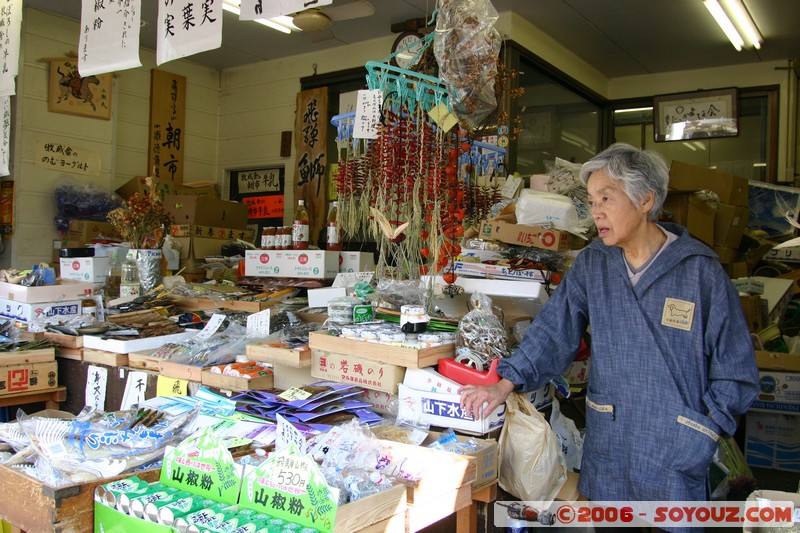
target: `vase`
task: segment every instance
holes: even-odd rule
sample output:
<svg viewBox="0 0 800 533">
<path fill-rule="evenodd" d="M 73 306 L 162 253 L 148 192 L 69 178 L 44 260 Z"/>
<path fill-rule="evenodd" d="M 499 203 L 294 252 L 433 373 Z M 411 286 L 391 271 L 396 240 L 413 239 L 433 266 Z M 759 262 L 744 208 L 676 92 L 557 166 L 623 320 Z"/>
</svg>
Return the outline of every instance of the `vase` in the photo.
<svg viewBox="0 0 800 533">
<path fill-rule="evenodd" d="M 142 294 L 144 294 L 161 284 L 163 279 L 162 260 L 162 249 L 140 249 L 131 251 L 136 253 L 136 262 L 141 289 Z"/>
</svg>

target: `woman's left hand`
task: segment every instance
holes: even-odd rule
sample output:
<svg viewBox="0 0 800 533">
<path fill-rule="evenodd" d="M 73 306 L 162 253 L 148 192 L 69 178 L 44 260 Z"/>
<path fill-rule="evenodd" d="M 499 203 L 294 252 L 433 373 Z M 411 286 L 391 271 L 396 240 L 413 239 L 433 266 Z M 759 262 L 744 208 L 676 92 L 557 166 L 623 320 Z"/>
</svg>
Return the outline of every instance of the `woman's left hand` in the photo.
<svg viewBox="0 0 800 533">
<path fill-rule="evenodd" d="M 460 396 L 460 404 L 465 413 L 475 418 L 483 418 L 491 413 L 499 406 L 504 403 L 509 394 L 514 391 L 515 385 L 510 381 L 504 378 L 496 384 L 488 386 L 465 385 L 458 390 Z"/>
</svg>

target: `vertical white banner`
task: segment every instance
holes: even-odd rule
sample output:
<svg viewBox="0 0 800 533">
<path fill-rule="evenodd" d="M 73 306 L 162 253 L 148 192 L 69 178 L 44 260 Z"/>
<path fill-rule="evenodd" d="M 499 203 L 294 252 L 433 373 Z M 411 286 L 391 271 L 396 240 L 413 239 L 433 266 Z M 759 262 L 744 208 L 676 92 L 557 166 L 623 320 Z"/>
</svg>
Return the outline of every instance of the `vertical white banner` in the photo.
<svg viewBox="0 0 800 533">
<path fill-rule="evenodd" d="M 222 25 L 223 21 L 222 0 L 160 0 L 158 13 L 157 38 L 157 65 L 198 53 L 219 48 L 222 41 Z"/>
<path fill-rule="evenodd" d="M 0 104 L 2 107 L 2 117 L 0 145 L 0 176 L 6 176 L 10 175 L 10 143 L 11 121 L 11 111 L 10 96 L 0 96 Z"/>
<path fill-rule="evenodd" d="M 108 368 L 91 365 L 87 370 L 87 378 L 85 392 L 85 406 L 93 408 L 98 411 L 105 411 L 105 404 Z"/>
<path fill-rule="evenodd" d="M 0 96 L 12 95 L 16 94 L 14 79 L 18 73 L 21 34 L 22 6 L 23 0 L 0 0 Z"/>
<path fill-rule="evenodd" d="M 145 395 L 147 387 L 147 381 L 148 375 L 146 372 L 130 371 L 128 375 L 122 401 L 120 406 L 120 410 L 125 410 L 130 408 L 134 405 L 144 402 L 146 399 Z"/>
<path fill-rule="evenodd" d="M 332 4 L 333 0 L 261 0 L 263 15 L 253 18 L 272 18 L 283 15 L 287 15 L 305 10 L 310 8 L 314 8 Z M 260 0 L 242 0 L 242 14 L 245 14 L 244 3 L 257 4 Z"/>
<path fill-rule="evenodd" d="M 101 2 L 94 0 L 82 0 L 81 22 L 79 43 L 78 64 L 79 74 L 84 77 L 138 67 L 142 64 L 139 59 L 139 48 L 141 9 L 141 0 L 124 0 Z"/>
</svg>

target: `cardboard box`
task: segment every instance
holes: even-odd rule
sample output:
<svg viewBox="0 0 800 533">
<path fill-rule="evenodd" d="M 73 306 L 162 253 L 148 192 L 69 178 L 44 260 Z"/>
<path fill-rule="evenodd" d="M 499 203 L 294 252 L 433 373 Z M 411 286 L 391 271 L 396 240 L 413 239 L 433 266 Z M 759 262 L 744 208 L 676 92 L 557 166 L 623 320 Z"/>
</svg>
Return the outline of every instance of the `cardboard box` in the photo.
<svg viewBox="0 0 800 533">
<path fill-rule="evenodd" d="M 724 204 L 719 204 L 714 215 L 714 245 L 717 246 L 735 249 L 739 247 L 743 233 L 746 229 L 749 215 L 749 208 Z"/>
<path fill-rule="evenodd" d="M 60 316 L 67 317 L 81 315 L 81 302 L 78 300 L 69 301 L 26 303 L 0 298 L 0 316 L 7 318 L 26 324 L 30 323 L 32 320 L 44 317 L 51 317 Z"/>
<path fill-rule="evenodd" d="M 170 227 L 170 232 L 173 237 L 198 237 L 218 239 L 231 240 L 237 239 L 252 243 L 255 241 L 255 234 L 254 230 L 247 228 L 238 228 L 240 229 L 218 227 L 197 225 L 185 224 L 179 225 L 175 224 Z"/>
<path fill-rule="evenodd" d="M 791 246 L 793 247 L 778 248 L 774 248 L 770 250 L 764 255 L 764 259 L 768 259 L 773 260 L 789 262 L 800 262 L 800 246 Z"/>
<path fill-rule="evenodd" d="M 34 287 L 28 287 L 4 282 L 0 282 L 0 298 L 17 302 L 29 303 L 52 302 L 58 302 L 66 300 L 77 300 L 91 297 L 94 289 L 94 284 L 87 282 L 79 282 L 64 280 L 58 280 L 59 282 L 55 285 L 49 285 Z"/>
<path fill-rule="evenodd" d="M 173 223 L 180 225 L 196 225 L 229 228 L 246 228 L 248 211 L 247 206 L 241 203 L 199 196 L 187 195 L 167 195 L 164 199 L 164 207 L 166 212 L 173 216 Z"/>
<path fill-rule="evenodd" d="M 476 443 L 478 448 L 475 452 L 467 454 L 477 459 L 477 478 L 473 485 L 473 492 L 493 483 L 498 479 L 499 471 L 499 450 L 497 441 L 490 439 L 484 439 L 468 436 L 457 435 L 458 441 L 462 443 L 469 441 Z M 434 432 L 430 432 L 428 437 L 423 441 L 422 446 L 428 446 L 442 436 L 442 433 Z"/>
<path fill-rule="evenodd" d="M 309 289 L 307 290 L 308 304 L 309 307 L 323 307 L 327 308 L 329 301 L 335 298 L 346 296 L 346 289 L 343 287 L 325 287 L 327 288 Z"/>
<path fill-rule="evenodd" d="M 749 331 L 756 334 L 767 326 L 766 319 L 766 302 L 762 300 L 760 296 L 756 295 L 740 295 L 740 300 Z"/>
<path fill-rule="evenodd" d="M 408 420 L 430 425 L 452 428 L 456 430 L 477 434 L 484 434 L 501 427 L 504 423 L 505 413 L 505 404 L 500 406 L 485 417 L 476 419 L 466 414 L 460 407 L 460 396 L 456 394 L 439 393 L 416 390 L 399 383 L 398 388 L 398 417 Z"/>
<path fill-rule="evenodd" d="M 538 269 L 512 269 L 505 265 L 497 265 L 482 263 L 455 261 L 453 263 L 453 272 L 458 275 L 470 276 L 483 278 L 490 277 L 496 279 L 504 279 L 524 281 L 532 281 L 542 283 L 545 281 L 544 272 Z"/>
<path fill-rule="evenodd" d="M 128 199 L 136 193 L 142 196 L 150 193 L 150 189 L 147 185 L 146 180 L 147 178 L 143 176 L 137 176 L 130 179 L 124 184 L 115 190 L 116 193 L 124 199 Z M 162 181 L 157 183 L 156 191 L 162 199 L 167 195 L 176 194 L 170 182 Z"/>
<path fill-rule="evenodd" d="M 106 238 L 119 239 L 119 235 L 111 223 L 98 221 L 76 220 L 71 220 L 69 224 L 68 229 L 64 236 L 64 240 L 80 243 L 81 246 L 90 242 L 96 238 Z"/>
<path fill-rule="evenodd" d="M 214 198 L 219 198 L 219 192 L 216 183 L 206 180 L 203 180 L 195 182 L 186 182 L 176 187 L 175 195 L 190 195 Z"/>
<path fill-rule="evenodd" d="M 800 493 L 795 493 L 772 490 L 767 490 L 759 489 L 751 493 L 747 498 L 745 504 L 746 508 L 759 508 L 772 507 L 772 502 L 792 502 L 794 506 L 795 514 L 800 507 Z M 769 527 L 763 528 L 752 522 L 745 520 L 745 524 L 743 529 L 744 533 L 752 533 L 782 531 L 789 533 L 795 533 L 798 527 L 796 524 L 793 528 L 785 528 Z"/>
<path fill-rule="evenodd" d="M 574 250 L 583 248 L 587 242 L 583 239 L 566 231 L 539 226 L 527 226 L 500 220 L 482 222 L 479 237 L 485 239 L 490 239 L 517 245 L 553 250 Z"/>
<path fill-rule="evenodd" d="M 405 367 L 373 361 L 355 356 L 339 354 L 317 350 L 312 350 L 311 375 L 316 378 L 343 383 L 354 384 L 371 389 L 391 393 L 397 393 L 397 387 L 403 380 L 406 371 Z"/>
<path fill-rule="evenodd" d="M 747 263 L 743 261 L 736 261 L 729 264 L 723 264 L 722 266 L 729 278 L 734 279 L 748 276 L 749 272 Z"/>
<path fill-rule="evenodd" d="M 766 412 L 748 411 L 746 418 L 745 447 L 745 455 L 747 463 L 752 466 L 791 471 L 800 473 L 800 415 L 781 412 Z"/>
<path fill-rule="evenodd" d="M 62 279 L 93 283 L 104 283 L 108 273 L 110 258 L 106 257 L 82 257 L 80 258 L 60 258 L 60 274 Z"/>
<path fill-rule="evenodd" d="M 787 307 L 791 299 L 795 292 L 794 287 L 794 282 L 788 279 L 774 278 L 756 276 L 752 278 L 763 283 L 764 287 L 764 291 L 762 298 L 766 299 L 768 303 L 768 308 L 767 323 L 770 324 L 779 322 L 780 318 Z"/>
<path fill-rule="evenodd" d="M 206 257 L 221 257 L 221 247 L 227 242 L 219 238 L 198 237 L 176 237 L 174 241 L 180 245 L 179 253 L 180 267 L 184 267 L 184 260 L 193 260 L 203 262 Z M 198 270 L 195 269 L 186 271 L 196 272 Z"/>
<path fill-rule="evenodd" d="M 339 254 L 339 272 L 366 272 L 375 270 L 375 263 L 374 254 L 371 252 L 357 252 L 341 251 Z"/>
<path fill-rule="evenodd" d="M 712 247 L 714 242 L 714 223 L 715 209 L 691 192 L 682 192 L 670 191 L 663 205 L 663 209 L 670 214 L 675 222 L 684 226 L 688 229 L 691 235 Z"/>
<path fill-rule="evenodd" d="M 800 356 L 783 353 L 756 351 L 756 360 L 759 371 L 759 394 L 750 409 L 754 411 L 775 411 L 795 413 L 800 413 Z"/>
<path fill-rule="evenodd" d="M 735 249 L 723 247 L 713 246 L 713 250 L 717 255 L 719 261 L 722 265 L 726 265 L 731 264 L 736 262 L 739 257 L 739 252 Z"/>
<path fill-rule="evenodd" d="M 57 363 L 53 361 L 15 365 L 8 365 L 0 366 L 0 396 L 11 394 L 29 392 L 54 388 L 58 386 L 58 378 Z"/>
<path fill-rule="evenodd" d="M 245 276 L 288 277 L 318 279 L 334 279 L 339 271 L 339 252 L 316 250 L 247 250 L 245 256 Z"/>
<path fill-rule="evenodd" d="M 722 203 L 737 206 L 748 207 L 749 180 L 734 175 L 693 165 L 679 161 L 672 161 L 669 172 L 669 188 L 679 191 L 711 190 L 718 195 Z"/>
</svg>

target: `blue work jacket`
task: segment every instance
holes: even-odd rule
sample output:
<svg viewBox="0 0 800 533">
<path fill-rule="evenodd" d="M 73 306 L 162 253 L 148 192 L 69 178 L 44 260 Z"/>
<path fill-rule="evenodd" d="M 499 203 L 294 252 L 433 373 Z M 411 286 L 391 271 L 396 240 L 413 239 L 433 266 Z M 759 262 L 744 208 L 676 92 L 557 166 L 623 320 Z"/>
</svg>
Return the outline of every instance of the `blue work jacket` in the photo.
<svg viewBox="0 0 800 533">
<path fill-rule="evenodd" d="M 578 255 L 570 271 L 531 325 L 516 352 L 498 364 L 498 373 L 525 391 L 535 390 L 566 370 L 573 359 L 584 332 L 591 326 L 591 363 L 586 401 L 586 433 L 578 488 L 582 494 L 595 501 L 624 500 L 707 500 L 706 476 L 720 438 L 736 431 L 736 416 L 745 412 L 756 397 L 758 376 L 752 344 L 738 294 L 711 249 L 689 236 L 685 227 L 663 223 L 665 229 L 680 236 L 655 259 L 635 287 L 629 281 L 622 249 L 594 240 Z"/>
</svg>

